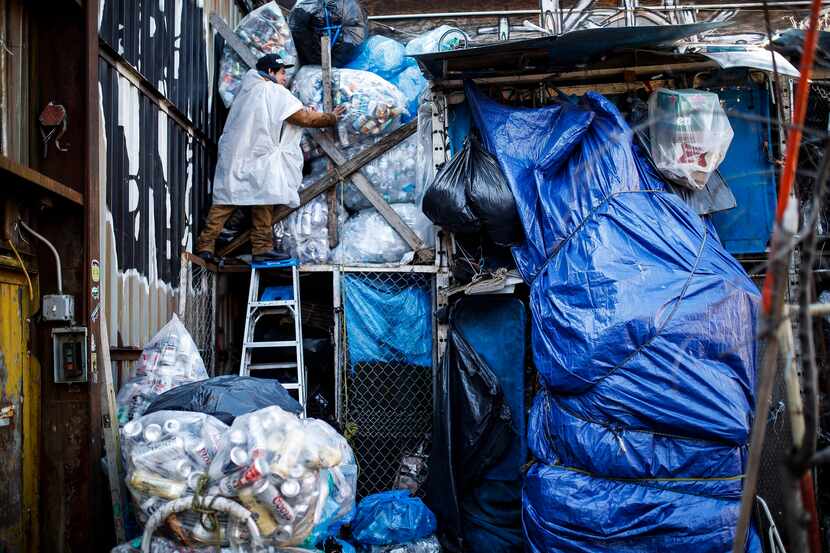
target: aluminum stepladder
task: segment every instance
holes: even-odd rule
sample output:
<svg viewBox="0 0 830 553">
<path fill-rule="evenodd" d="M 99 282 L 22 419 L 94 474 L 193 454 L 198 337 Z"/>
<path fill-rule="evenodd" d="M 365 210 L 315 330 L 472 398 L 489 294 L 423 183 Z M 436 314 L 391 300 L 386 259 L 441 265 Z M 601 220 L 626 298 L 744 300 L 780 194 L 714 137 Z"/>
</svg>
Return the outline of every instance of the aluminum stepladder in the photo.
<svg viewBox="0 0 830 553">
<path fill-rule="evenodd" d="M 298 399 L 303 409 L 303 416 L 306 416 L 307 394 L 307 378 L 303 355 L 302 324 L 300 301 L 299 268 L 297 260 L 293 259 L 285 261 L 254 263 L 252 264 L 240 369 L 240 376 L 250 376 L 254 371 L 281 369 L 296 369 L 296 381 L 280 383 L 287 390 L 297 390 Z M 263 317 L 289 313 L 294 321 L 294 339 L 283 341 L 255 341 L 255 328 Z M 261 272 L 291 270 L 292 286 L 292 298 L 266 301 L 260 299 L 260 286 Z M 258 349 L 278 350 L 295 348 L 295 362 L 256 363 L 251 362 L 253 350 Z"/>
</svg>

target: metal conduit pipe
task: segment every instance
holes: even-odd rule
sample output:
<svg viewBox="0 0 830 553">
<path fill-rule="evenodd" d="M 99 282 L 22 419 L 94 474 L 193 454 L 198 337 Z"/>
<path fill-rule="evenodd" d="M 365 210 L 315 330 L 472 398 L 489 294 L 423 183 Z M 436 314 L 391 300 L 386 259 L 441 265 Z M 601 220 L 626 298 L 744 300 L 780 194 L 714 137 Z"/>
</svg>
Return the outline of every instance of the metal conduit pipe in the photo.
<svg viewBox="0 0 830 553">
<path fill-rule="evenodd" d="M 61 261 L 58 253 L 54 246 L 43 236 L 35 231 L 22 220 L 19 220 L 19 224 L 32 235 L 47 245 L 55 257 L 57 270 L 57 286 L 59 295 L 63 295 L 62 284 L 62 278 Z"/>
<path fill-rule="evenodd" d="M 443 12 L 377 15 L 367 17 L 371 21 L 422 19 L 469 17 L 492 17 L 507 16 L 540 15 L 540 10 L 523 9 L 519 10 L 470 11 L 466 12 Z M 737 2 L 735 3 L 664 6 L 648 6 L 648 10 L 674 12 L 696 10 L 719 10 L 726 9 L 759 8 L 765 7 L 763 2 Z M 768 2 L 766 6 L 770 8 L 783 7 L 808 6 L 812 3 L 808 0 L 791 0 L 778 2 Z M 565 9 L 553 10 L 554 13 L 573 14 L 583 12 L 592 12 L 590 8 L 584 9 Z M 821 5 L 830 6 L 830 1 L 824 1 Z M 645 9 L 642 5 L 639 9 Z"/>
</svg>

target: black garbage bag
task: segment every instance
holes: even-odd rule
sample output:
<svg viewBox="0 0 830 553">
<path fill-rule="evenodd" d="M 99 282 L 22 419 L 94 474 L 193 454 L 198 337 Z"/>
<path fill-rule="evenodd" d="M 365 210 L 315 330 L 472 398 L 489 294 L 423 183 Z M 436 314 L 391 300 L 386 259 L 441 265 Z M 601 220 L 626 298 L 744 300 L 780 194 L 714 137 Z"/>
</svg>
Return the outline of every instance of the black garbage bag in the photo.
<svg viewBox="0 0 830 553">
<path fill-rule="evenodd" d="M 495 374 L 455 325 L 454 316 L 459 304 L 450 310 L 448 343 L 437 378 L 436 388 L 438 392 L 433 421 L 433 445 L 428 465 L 430 469 L 426 486 L 426 502 L 439 519 L 451 540 L 461 538 L 461 508 L 459 499 L 479 483 L 486 470 L 496 464 L 510 448 L 516 434 L 512 416 L 503 391 Z"/>
<path fill-rule="evenodd" d="M 321 37 L 328 32 L 332 42 L 331 46 L 332 62 L 333 67 L 343 67 L 356 58 L 361 51 L 368 34 L 368 21 L 366 15 L 357 0 L 299 0 L 294 6 L 289 15 L 289 25 L 298 53 L 299 60 L 302 65 L 321 65 Z"/>
<path fill-rule="evenodd" d="M 505 178 L 495 158 L 484 149 L 475 137 L 469 136 L 461 151 L 445 165 L 427 189 L 423 202 L 423 212 L 435 224 L 459 234 L 475 233 L 483 229 L 495 244 L 508 247 L 521 241 L 522 235 L 515 201 Z"/>
<path fill-rule="evenodd" d="M 522 231 L 514 198 L 504 175 L 495 158 L 483 148 L 478 140 L 473 137 L 468 140 L 470 151 L 470 176 L 467 183 L 466 196 L 469 207 L 478 218 L 481 226 L 495 244 L 502 246 L 509 246 L 522 241 Z"/>
<path fill-rule="evenodd" d="M 231 425 L 236 417 L 270 406 L 275 405 L 288 412 L 299 414 L 303 411 L 299 403 L 275 380 L 233 375 L 227 375 L 183 385 L 172 389 L 158 396 L 150 405 L 145 414 L 166 410 L 196 412 L 212 415 L 227 425 Z"/>
<path fill-rule="evenodd" d="M 471 151 L 469 138 L 461 150 L 448 162 L 444 166 L 428 187 L 424 196 L 422 206 L 423 213 L 436 225 L 456 233 L 477 233 L 480 229 L 480 222 L 467 204 L 466 189 L 471 171 L 470 166 Z"/>
</svg>

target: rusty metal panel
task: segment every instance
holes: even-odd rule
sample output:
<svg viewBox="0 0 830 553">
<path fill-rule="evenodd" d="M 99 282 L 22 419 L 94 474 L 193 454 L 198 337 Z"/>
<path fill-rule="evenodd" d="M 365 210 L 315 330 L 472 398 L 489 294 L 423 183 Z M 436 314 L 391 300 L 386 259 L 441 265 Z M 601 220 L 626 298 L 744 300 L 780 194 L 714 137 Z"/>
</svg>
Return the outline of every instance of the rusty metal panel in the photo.
<svg viewBox="0 0 830 553">
<path fill-rule="evenodd" d="M 199 129 L 209 135 L 216 120 L 211 117 L 216 63 L 216 38 L 207 21 L 214 11 L 234 25 L 240 15 L 232 1 L 222 0 L 102 0 L 100 7 L 99 34 L 106 43 L 129 63 Z"/>
<path fill-rule="evenodd" d="M 28 321 L 31 305 L 27 280 L 21 272 L 0 268 L 0 368 L 0 461 L 0 520 L 0 551 L 38 551 L 38 485 L 37 474 L 39 458 L 38 452 L 40 407 L 40 385 L 39 366 L 31 361 L 29 353 L 29 330 Z"/>
</svg>

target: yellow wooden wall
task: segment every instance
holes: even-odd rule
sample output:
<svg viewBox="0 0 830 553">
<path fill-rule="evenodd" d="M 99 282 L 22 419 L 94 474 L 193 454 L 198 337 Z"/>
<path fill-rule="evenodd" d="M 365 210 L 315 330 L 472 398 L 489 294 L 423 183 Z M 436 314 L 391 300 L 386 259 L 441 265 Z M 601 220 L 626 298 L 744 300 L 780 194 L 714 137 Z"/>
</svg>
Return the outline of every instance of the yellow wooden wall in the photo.
<svg viewBox="0 0 830 553">
<path fill-rule="evenodd" d="M 38 507 L 39 499 L 38 484 L 41 371 L 36 359 L 30 355 L 29 321 L 34 303 L 38 297 L 37 280 L 33 277 L 31 295 L 28 280 L 16 261 L 0 256 L 0 483 L 0 506 L 0 550 L 28 552 L 38 551 Z"/>
</svg>

